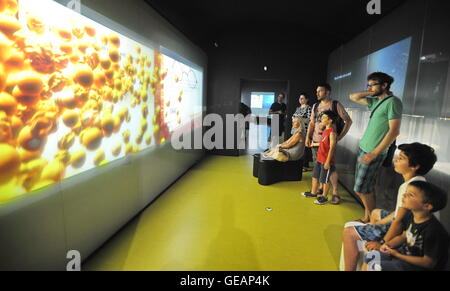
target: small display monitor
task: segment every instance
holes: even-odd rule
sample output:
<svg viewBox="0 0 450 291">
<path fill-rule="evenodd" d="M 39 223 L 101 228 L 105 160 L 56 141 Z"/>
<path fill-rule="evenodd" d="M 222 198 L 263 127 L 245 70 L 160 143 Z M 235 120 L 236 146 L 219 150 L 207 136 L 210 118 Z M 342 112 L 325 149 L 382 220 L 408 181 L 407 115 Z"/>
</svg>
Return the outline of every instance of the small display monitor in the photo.
<svg viewBox="0 0 450 291">
<path fill-rule="evenodd" d="M 251 95 L 251 108 L 260 109 L 270 109 L 271 105 L 274 103 L 275 97 L 275 93 L 273 92 L 252 92 Z"/>
</svg>

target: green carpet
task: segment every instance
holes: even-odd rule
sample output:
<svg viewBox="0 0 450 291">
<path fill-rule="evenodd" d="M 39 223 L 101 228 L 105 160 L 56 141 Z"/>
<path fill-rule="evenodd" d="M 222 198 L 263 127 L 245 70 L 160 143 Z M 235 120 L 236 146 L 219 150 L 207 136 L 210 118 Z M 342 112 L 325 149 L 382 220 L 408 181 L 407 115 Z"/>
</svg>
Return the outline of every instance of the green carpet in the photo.
<svg viewBox="0 0 450 291">
<path fill-rule="evenodd" d="M 250 156 L 232 157 L 210 156 L 197 165 L 172 186 L 154 203 L 142 212 L 140 216 L 132 221 L 87 260 L 83 266 L 83 270 L 178 270 L 182 271 L 217 270 L 235 271 L 319 270 L 338 270 L 342 231 L 344 223 L 362 216 L 364 211 L 351 196 L 342 188 L 339 192 L 344 202 L 340 205 L 314 205 L 312 199 L 305 198 L 299 194 L 310 189 L 310 172 L 305 173 L 301 182 L 284 182 L 262 187 L 252 175 L 252 163 L 254 159 Z"/>
</svg>

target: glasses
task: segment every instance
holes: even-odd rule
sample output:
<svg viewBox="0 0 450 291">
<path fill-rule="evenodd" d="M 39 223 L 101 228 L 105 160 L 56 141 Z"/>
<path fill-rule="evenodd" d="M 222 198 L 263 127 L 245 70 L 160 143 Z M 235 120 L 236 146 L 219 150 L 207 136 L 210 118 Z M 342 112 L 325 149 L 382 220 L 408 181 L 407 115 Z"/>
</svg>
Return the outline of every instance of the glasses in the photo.
<svg viewBox="0 0 450 291">
<path fill-rule="evenodd" d="M 374 84 L 367 84 L 367 87 L 371 87 L 379 85 L 381 85 L 381 83 L 376 83 Z"/>
</svg>

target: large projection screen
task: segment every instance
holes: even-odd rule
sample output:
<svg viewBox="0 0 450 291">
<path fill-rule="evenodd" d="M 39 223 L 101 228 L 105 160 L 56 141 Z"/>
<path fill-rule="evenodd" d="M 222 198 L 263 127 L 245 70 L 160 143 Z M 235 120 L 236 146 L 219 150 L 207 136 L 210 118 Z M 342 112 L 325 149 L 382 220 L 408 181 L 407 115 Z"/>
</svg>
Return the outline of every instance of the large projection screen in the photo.
<svg viewBox="0 0 450 291">
<path fill-rule="evenodd" d="M 141 43 L 110 29 L 51 0 L 11 0 L 6 7 L 0 7 L 0 48 L 1 52 L 0 67 L 0 205 L 65 179 L 140 152 L 148 148 L 167 143 L 173 131 L 196 118 L 201 118 L 203 102 L 203 69 L 162 53 L 149 42 Z"/>
</svg>

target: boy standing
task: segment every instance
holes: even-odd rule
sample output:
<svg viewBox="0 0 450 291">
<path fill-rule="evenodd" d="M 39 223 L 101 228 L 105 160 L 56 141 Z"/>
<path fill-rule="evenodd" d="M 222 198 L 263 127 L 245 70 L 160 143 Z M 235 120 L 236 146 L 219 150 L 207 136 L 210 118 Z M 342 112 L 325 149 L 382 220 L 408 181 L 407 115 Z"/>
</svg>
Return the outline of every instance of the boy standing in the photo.
<svg viewBox="0 0 450 291">
<path fill-rule="evenodd" d="M 448 233 L 432 213 L 445 208 L 447 201 L 447 195 L 443 190 L 432 184 L 421 181 L 415 181 L 410 183 L 403 197 L 403 204 L 405 208 L 411 211 L 404 217 L 403 222 L 404 230 L 402 234 L 393 238 L 382 245 L 379 251 L 375 251 L 371 252 L 366 255 L 366 260 L 369 270 L 396 271 L 442 270 L 444 269 L 448 259 L 449 237 Z"/>
<path fill-rule="evenodd" d="M 330 187 L 330 177 L 335 169 L 334 163 L 335 163 L 334 155 L 337 141 L 337 136 L 333 126 L 337 119 L 337 114 L 333 111 L 329 110 L 322 113 L 321 123 L 326 129 L 323 131 L 317 155 L 317 161 L 314 167 L 312 177 L 312 188 L 311 192 L 304 192 L 302 196 L 317 198 L 314 202 L 315 204 L 322 205 L 328 202 L 328 194 Z M 338 195 L 333 194 L 331 204 L 340 204 L 340 199 Z M 319 181 L 323 186 L 323 195 L 317 195 L 319 185 Z"/>
</svg>

